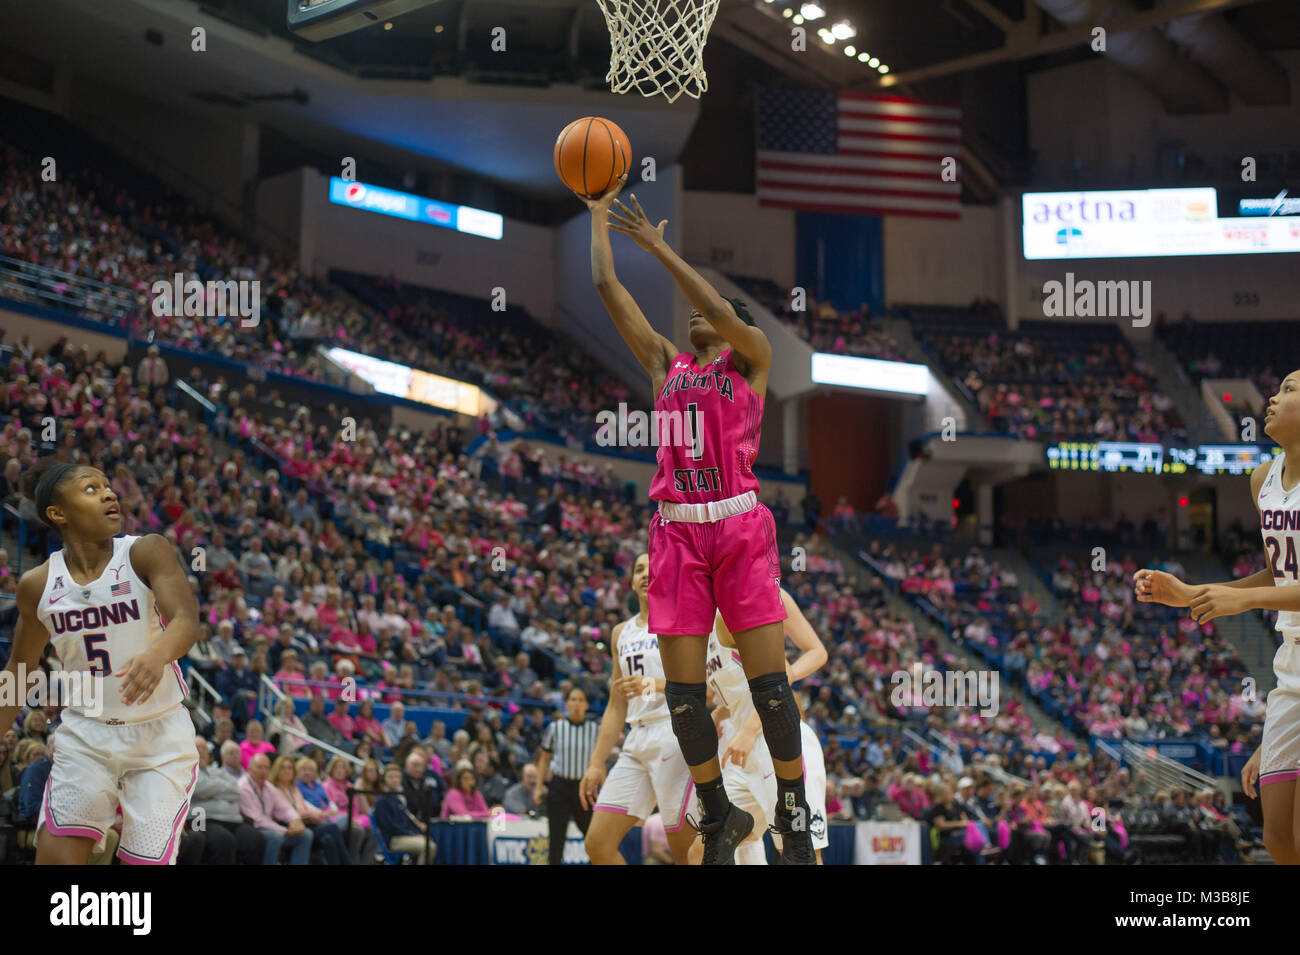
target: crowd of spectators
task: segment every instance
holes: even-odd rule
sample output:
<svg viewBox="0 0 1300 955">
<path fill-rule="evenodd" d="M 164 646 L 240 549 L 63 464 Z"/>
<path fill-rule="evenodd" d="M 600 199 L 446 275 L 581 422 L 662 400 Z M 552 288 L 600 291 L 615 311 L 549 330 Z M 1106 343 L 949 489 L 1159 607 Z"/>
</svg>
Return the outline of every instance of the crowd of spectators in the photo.
<svg viewBox="0 0 1300 955">
<path fill-rule="evenodd" d="M 970 331 L 926 326 L 918 330 L 918 338 L 936 355 L 944 369 L 972 395 L 977 409 L 994 431 L 1049 442 L 1073 440 L 1103 441 L 1176 442 L 1186 439 L 1186 429 L 1170 398 L 1160 391 L 1154 371 L 1124 343 L 1104 336 L 1092 341 L 1056 340 L 1050 333 L 1010 335 L 1003 330 Z"/>
<path fill-rule="evenodd" d="M 814 351 L 894 361 L 908 361 L 902 347 L 884 329 L 879 320 L 872 316 L 870 307 L 865 303 L 850 311 L 839 311 L 829 302 L 805 296 L 803 309 L 794 310 L 791 290 L 782 288 L 769 280 L 732 275 L 730 279 L 798 334 Z"/>
<path fill-rule="evenodd" d="M 261 423 L 240 414 L 233 392 L 190 377 L 225 404 L 229 446 L 169 401 L 167 389 L 134 388 L 132 371 L 65 344 L 44 355 L 19 342 L 0 388 L 5 498 L 31 521 L 35 512 L 17 489 L 17 476 L 36 456 L 39 421 L 52 397 L 62 402 L 60 452 L 98 462 L 114 479 L 132 533 L 161 531 L 186 555 L 204 545 L 208 571 L 195 577 L 203 611 L 203 634 L 189 662 L 209 677 L 229 704 L 207 728 L 215 776 L 237 758 L 245 779 L 251 767 L 291 779 L 318 799 L 312 778 L 353 783 L 353 768 L 303 743 L 308 734 L 365 760 L 355 780 L 379 793 L 388 759 L 406 768 L 414 754 L 427 810 L 414 817 L 354 807 L 351 845 L 321 826 L 346 822 L 346 807 L 329 800 L 305 814 L 287 788 L 284 801 L 304 822 L 301 831 L 284 811 L 264 822 L 283 838 L 256 842 L 232 820 L 232 840 L 209 836 L 216 857 L 266 858 L 272 844 L 289 859 L 365 859 L 374 848 L 359 841 L 370 819 L 389 818 L 392 838 L 424 836 L 404 829 L 454 806 L 472 816 L 526 796 L 529 764 L 545 719 L 575 684 L 599 700 L 609 677 L 609 628 L 629 611 L 623 577 L 639 549 L 644 515 L 606 487 L 582 493 L 553 472 L 531 505 L 474 477 L 461 435 L 451 426 L 420 436 L 360 427 L 353 442 L 310 432 L 305 413 Z M 969 669 L 888 607 L 881 578 L 865 590 L 852 586 L 821 535 L 798 534 L 793 541 L 802 572 L 786 576 L 792 592 L 831 651 L 827 666 L 803 687 L 809 720 L 826 740 L 827 767 L 837 786 L 889 769 L 890 758 L 916 761 L 919 770 L 962 772 L 978 758 L 996 757 L 1005 771 L 1032 779 L 1054 755 L 1067 760 L 1073 750 L 1062 740 L 1036 732 L 1014 699 L 990 719 L 969 708 L 890 703 L 890 675 L 918 666 Z M 892 578 L 953 614 L 964 583 L 979 583 L 977 601 L 1017 591 L 1014 575 L 973 553 L 951 567 L 941 555 L 902 554 L 886 549 L 876 555 Z M 1053 660 L 1026 665 L 1026 677 L 1051 674 L 1043 690 L 1059 690 L 1060 673 L 1088 675 L 1083 643 L 1042 641 Z M 467 725 L 449 736 L 436 722 L 422 739 L 400 705 L 427 703 L 468 709 Z M 264 727 L 252 708 L 263 673 L 290 697 L 312 697 L 304 717 L 285 707 Z M 881 742 L 902 724 L 952 743 L 950 760 Z M 977 619 L 961 625 L 963 640 L 997 644 Z M 358 679 L 360 708 L 340 701 L 342 684 Z M 1203 680 L 1180 680 L 1212 705 L 1220 703 Z M 1025 597 L 1012 604 L 1031 621 L 1037 609 Z M 392 707 L 387 721 L 373 718 L 374 702 Z"/>
<path fill-rule="evenodd" d="M 185 861 L 371 862 L 389 849 L 429 863 L 438 849 L 427 837 L 433 818 L 528 812 L 538 781 L 531 762 L 545 721 L 575 686 L 599 703 L 608 689 L 610 629 L 630 612 L 626 575 L 644 545 L 645 507 L 622 498 L 610 472 L 488 440 L 472 457 L 466 434 L 450 423 L 421 434 L 362 421 L 348 438 L 301 406 L 253 411 L 259 391 L 193 370 L 184 380 L 217 407 L 209 425 L 181 407 L 169 369 L 155 350 L 134 370 L 64 341 L 43 352 L 26 339 L 13 344 L 0 385 L 0 494 L 28 523 L 32 559 L 49 543 L 17 481 L 39 452 L 93 462 L 108 474 L 121 500 L 126 534 L 164 533 L 186 567 L 201 546 L 206 565 L 195 574 L 203 631 L 188 660 L 224 697 L 202 729 L 197 802 L 222 826 L 185 835 Z M 915 670 L 976 670 L 996 650 L 1006 675 L 1087 731 L 1101 736 L 1204 733 L 1235 750 L 1257 742 L 1259 709 L 1226 692 L 1241 666 L 1213 631 L 1133 603 L 1129 561 L 1095 574 L 1062 560 L 1052 586 L 1072 610 L 1064 624 L 1046 624 L 1011 572 L 974 551 L 962 557 L 872 547 L 884 574 L 865 589 L 852 584 L 820 535 L 798 534 L 787 586 L 831 651 L 827 666 L 802 687 L 808 719 L 824 738 L 832 811 L 867 818 L 886 802 L 932 824 L 941 860 L 1082 861 L 1090 809 L 1122 802 L 1126 817 L 1148 809 L 1124 774 L 1077 754 L 1077 740 L 1036 729 L 1017 698 L 1006 693 L 997 714 L 890 698 L 892 676 Z M 510 328 L 471 328 L 452 299 L 382 280 L 339 287 L 301 276 L 292 261 L 253 246 L 173 199 L 139 199 L 72 172 L 49 184 L 1 143 L 0 255 L 126 290 L 129 316 L 162 341 L 308 379 L 328 374 L 314 347 L 323 341 L 483 383 L 541 426 L 571 433 L 629 395 L 582 353 Z M 992 336 L 953 336 L 941 348 L 995 425 L 1029 436 L 1076 436 L 1087 408 L 1092 436 L 1154 441 L 1178 425 L 1144 365 L 1121 346 L 1097 345 L 1061 362 L 1036 341 L 1003 342 Z M 173 273 L 260 281 L 271 319 L 259 327 L 152 314 L 149 287 Z M 818 350 L 901 359 L 865 308 L 843 315 L 821 302 L 796 316 L 762 287 L 750 292 L 787 319 Z M 0 748 L 0 791 L 17 787 L 20 819 L 43 784 L 57 712 L 30 710 Z M 954 655 L 889 607 L 885 580 L 931 605 L 969 655 Z M 422 734 L 403 706 L 429 704 L 464 711 L 464 724 L 451 734 L 440 720 Z M 1173 792 L 1160 818 L 1214 832 L 1222 807 L 1202 806 L 1191 816 Z M 105 293 L 67 281 L 63 306 L 102 315 Z M 264 676 L 288 698 L 264 724 L 255 709 Z M 1188 837 L 1194 853 L 1219 851 L 1222 838 Z M 902 726 L 940 742 L 934 752 L 898 732 Z M 360 761 L 332 758 L 306 737 L 320 739 Z M 41 439 L 46 415 L 60 423 L 52 446 Z M 8 552 L 0 549 L 0 578 L 12 579 Z M 972 821 L 985 828 L 980 849 L 967 831 Z M 293 698 L 310 699 L 306 714 L 294 713 Z M 854 518 L 843 500 L 833 518 Z M 783 525 L 790 505 L 773 502 Z"/>
<path fill-rule="evenodd" d="M 1219 635 L 1213 621 L 1201 624 L 1173 608 L 1137 602 L 1131 581 L 1138 566 L 1130 557 L 1106 562 L 1105 570 L 1095 570 L 1093 561 L 1061 556 L 1051 570 L 1050 586 L 1062 610 L 1059 620 L 1047 620 L 1032 597 L 1021 591 L 1014 573 L 989 561 L 977 547 L 964 555 L 946 556 L 937 545 L 928 553 L 882 547 L 877 557 L 889 577 L 900 581 L 902 591 L 926 600 L 946 619 L 951 636 L 998 665 L 1004 677 L 1022 685 L 1051 713 L 1078 732 L 1108 738 L 1202 737 L 1209 746 L 1234 754 L 1253 752 L 1262 731 L 1263 702 L 1243 690 L 1247 670 L 1233 644 Z M 1186 573 L 1177 562 L 1165 562 L 1161 568 L 1182 577 Z"/>
<path fill-rule="evenodd" d="M 323 343 L 479 384 L 519 413 L 528 426 L 587 441 L 594 436 L 597 410 L 618 408 L 632 393 L 589 354 L 512 309 L 513 327 L 502 326 L 487 302 L 405 286 L 395 279 L 372 280 L 346 275 L 347 294 L 337 283 L 303 276 L 293 258 L 250 243 L 182 200 L 166 197 L 143 200 L 89 172 L 65 170 L 56 182 L 43 182 L 39 163 L 0 142 L 4 170 L 0 185 L 0 255 L 65 273 L 66 277 L 35 276 L 5 283 L 5 294 L 48 304 L 52 294 L 60 307 L 93 319 L 128 322 L 136 335 L 194 351 L 247 362 L 261 370 L 317 381 L 337 379 L 342 372 L 317 352 Z M 205 292 L 205 315 L 156 314 L 151 290 L 155 281 L 171 282 L 177 272 L 187 279 L 258 282 L 264 319 L 251 329 L 240 326 L 241 315 L 217 315 L 214 290 Z"/>
<path fill-rule="evenodd" d="M 828 779 L 828 813 L 832 820 L 862 820 L 900 816 L 927 824 L 933 861 L 938 864 L 1130 864 L 1146 860 L 1192 863 L 1236 862 L 1262 846 L 1260 830 L 1240 808 L 1228 806 L 1222 791 L 1145 787 L 1104 756 L 1058 759 L 1048 768 L 1040 763 L 1021 767 L 1012 774 L 994 753 L 965 764 L 925 766 L 924 750 L 896 762 L 888 744 L 871 742 L 868 766 L 853 774 Z"/>
<path fill-rule="evenodd" d="M 447 425 L 417 438 L 396 429 L 381 436 L 363 423 L 354 441 L 312 434 L 296 411 L 264 424 L 229 408 L 235 395 L 204 388 L 227 408 L 229 446 L 173 405 L 174 391 L 132 387 L 133 371 L 62 343 L 49 355 L 20 342 L 11 353 L 0 391 L 5 498 L 33 528 L 30 562 L 45 552 L 33 505 L 19 490 L 16 478 L 43 450 L 94 462 L 109 474 L 122 503 L 125 533 L 162 532 L 189 567 L 194 547 L 204 547 L 205 568 L 193 578 L 202 609 L 201 637 L 187 660 L 211 681 L 232 707 L 210 726 L 217 761 L 224 741 L 237 742 L 243 771 L 259 757 L 302 755 L 296 716 L 284 711 L 270 734 L 252 712 L 263 674 L 291 696 L 319 695 L 302 722 L 359 758 L 408 757 L 412 724 L 386 727 L 365 711 L 375 701 L 466 707 L 473 740 L 454 733 L 429 774 L 436 794 L 451 793 L 473 775 L 475 786 L 516 785 L 532 757 L 543 720 L 576 684 L 597 698 L 607 692 L 609 628 L 627 614 L 624 576 L 639 546 L 632 509 L 599 482 L 580 489 L 574 477 L 543 461 L 551 480 L 532 506 L 495 494 L 471 475 L 460 429 Z M 41 419 L 52 406 L 61 425 L 56 448 L 40 448 Z M 361 708 L 338 707 L 339 687 L 350 678 L 359 679 Z M 335 710 L 326 729 L 313 718 L 327 701 Z"/>
<path fill-rule="evenodd" d="M 1204 379 L 1243 379 L 1251 381 L 1258 390 L 1264 406 L 1257 406 L 1240 394 L 1227 403 L 1232 411 L 1261 416 L 1269 399 L 1278 392 L 1281 380 L 1294 369 L 1289 367 L 1277 368 L 1276 344 L 1292 335 L 1292 323 L 1281 321 L 1250 322 L 1250 334 L 1243 334 L 1242 322 L 1194 321 L 1190 314 L 1184 314 L 1179 322 L 1165 323 L 1163 314 L 1156 317 L 1157 333 L 1180 359 L 1193 385 L 1199 387 Z"/>
</svg>

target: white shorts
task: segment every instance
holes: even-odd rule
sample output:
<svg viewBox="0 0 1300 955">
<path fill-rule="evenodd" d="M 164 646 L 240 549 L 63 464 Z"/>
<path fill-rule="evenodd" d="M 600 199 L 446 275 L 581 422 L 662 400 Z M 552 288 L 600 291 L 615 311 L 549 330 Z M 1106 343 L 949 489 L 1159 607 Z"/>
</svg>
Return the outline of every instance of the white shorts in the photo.
<svg viewBox="0 0 1300 955">
<path fill-rule="evenodd" d="M 724 786 L 730 800 L 755 817 L 754 833 L 759 838 L 773 822 L 777 798 L 777 785 L 774 768 L 765 739 L 760 734 L 743 768 L 730 762 L 723 769 Z M 826 776 L 823 752 L 817 736 L 806 723 L 801 723 L 801 735 L 806 798 L 810 811 L 809 825 L 815 849 L 827 849 Z M 720 756 L 729 742 L 728 737 L 720 743 Z M 780 838 L 774 836 L 774 844 L 780 849 Z"/>
<path fill-rule="evenodd" d="M 625 814 L 642 821 L 652 815 L 657 804 L 666 832 L 677 832 L 685 823 L 685 816 L 694 799 L 694 783 L 683 757 L 670 720 L 665 719 L 629 730 L 619 757 L 600 790 L 595 810 Z"/>
<path fill-rule="evenodd" d="M 197 778 L 198 761 L 193 724 L 188 711 L 180 705 L 175 710 L 151 720 L 114 726 L 67 712 L 56 734 L 54 759 L 41 806 L 37 832 L 44 825 L 53 836 L 77 836 L 93 838 L 102 850 L 107 830 L 114 824 L 119 803 L 124 821 L 117 855 L 129 864 L 169 865 L 175 861 L 191 795 Z"/>
<path fill-rule="evenodd" d="M 1277 684 L 1267 697 L 1265 722 L 1263 732 L 1259 781 L 1260 785 L 1284 781 L 1294 781 L 1300 773 L 1300 633 L 1290 632 L 1283 635 L 1284 641 L 1277 651 L 1273 663 Z"/>
</svg>

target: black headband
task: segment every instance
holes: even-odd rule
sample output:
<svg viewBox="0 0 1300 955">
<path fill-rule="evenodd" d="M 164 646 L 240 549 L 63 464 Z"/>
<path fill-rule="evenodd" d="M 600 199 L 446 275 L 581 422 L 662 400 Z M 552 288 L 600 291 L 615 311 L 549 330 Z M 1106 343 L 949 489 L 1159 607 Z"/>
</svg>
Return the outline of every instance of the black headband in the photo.
<svg viewBox="0 0 1300 955">
<path fill-rule="evenodd" d="M 75 469 L 76 465 L 60 462 L 49 468 L 38 481 L 34 495 L 38 517 L 43 523 L 50 524 L 45 512 L 54 503 L 53 498 L 57 487 L 67 474 Z"/>
</svg>

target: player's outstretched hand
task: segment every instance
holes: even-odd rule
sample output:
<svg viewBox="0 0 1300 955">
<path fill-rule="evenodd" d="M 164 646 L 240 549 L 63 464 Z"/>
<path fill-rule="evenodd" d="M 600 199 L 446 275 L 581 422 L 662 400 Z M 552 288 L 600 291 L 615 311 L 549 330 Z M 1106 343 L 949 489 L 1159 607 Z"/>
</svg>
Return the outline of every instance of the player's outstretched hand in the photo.
<svg viewBox="0 0 1300 955">
<path fill-rule="evenodd" d="M 1243 590 L 1218 584 L 1195 587 L 1189 604 L 1192 618 L 1199 623 L 1205 623 L 1218 617 L 1235 615 L 1249 609 L 1249 602 Z"/>
<path fill-rule="evenodd" d="M 618 200 L 613 201 L 617 210 L 612 209 L 609 214 L 610 228 L 628 235 L 633 238 L 642 249 L 649 251 L 663 241 L 663 236 L 668 220 L 664 219 L 656 226 L 652 226 L 634 193 L 629 195 L 634 208 L 630 209 Z"/>
<path fill-rule="evenodd" d="M 1154 602 L 1173 607 L 1187 607 L 1195 589 L 1167 572 L 1150 569 L 1141 569 L 1134 574 L 1134 591 L 1138 602 Z"/>
<path fill-rule="evenodd" d="M 1251 799 L 1257 798 L 1256 785 L 1260 771 L 1262 747 L 1259 747 L 1241 770 L 1241 780 L 1244 793 Z"/>
<path fill-rule="evenodd" d="M 113 675 L 122 679 L 121 698 L 124 705 L 130 705 L 147 700 L 161 681 L 166 663 L 147 650 L 131 659 Z"/>
<path fill-rule="evenodd" d="M 627 181 L 626 171 L 618 180 L 616 184 L 599 197 L 592 198 L 576 192 L 577 197 L 594 213 L 608 213 L 611 207 Z"/>
<path fill-rule="evenodd" d="M 597 800 L 599 791 L 605 780 L 606 774 L 603 767 L 595 768 L 590 766 L 581 779 L 579 789 L 580 802 L 585 812 L 593 808 Z"/>
</svg>

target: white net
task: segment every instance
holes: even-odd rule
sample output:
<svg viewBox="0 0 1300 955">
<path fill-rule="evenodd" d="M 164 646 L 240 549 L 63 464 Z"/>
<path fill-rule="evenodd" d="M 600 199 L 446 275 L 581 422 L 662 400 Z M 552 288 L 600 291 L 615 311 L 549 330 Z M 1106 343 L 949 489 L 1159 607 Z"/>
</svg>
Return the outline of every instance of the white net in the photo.
<svg viewBox="0 0 1300 955">
<path fill-rule="evenodd" d="M 612 92 L 622 94 L 634 89 L 645 97 L 662 94 L 671 102 L 684 93 L 696 99 L 707 90 L 707 77 L 703 63 L 703 54 L 709 31 L 718 9 L 719 0 L 597 0 L 609 29 L 611 45 L 610 69 L 607 76 Z"/>
</svg>

